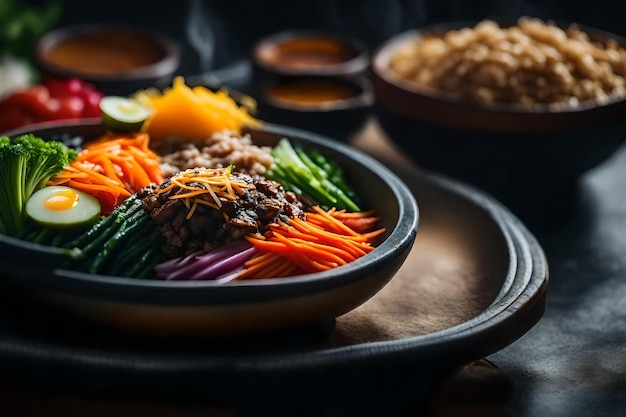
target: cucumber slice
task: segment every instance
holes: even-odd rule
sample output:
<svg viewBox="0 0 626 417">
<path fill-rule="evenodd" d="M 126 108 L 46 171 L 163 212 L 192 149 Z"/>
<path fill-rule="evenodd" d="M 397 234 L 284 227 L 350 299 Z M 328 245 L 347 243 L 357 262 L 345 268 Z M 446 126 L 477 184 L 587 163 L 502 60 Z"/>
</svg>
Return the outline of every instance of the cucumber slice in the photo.
<svg viewBox="0 0 626 417">
<path fill-rule="evenodd" d="M 99 201 L 94 197 L 88 194 L 72 188 L 64 186 L 49 186 L 36 191 L 28 200 L 26 204 L 25 211 L 28 217 L 43 226 L 60 229 L 75 228 L 85 228 L 93 224 L 98 221 L 101 213 L 101 207 Z"/>
<path fill-rule="evenodd" d="M 135 100 L 130 98 L 118 96 L 106 96 L 101 99 L 99 104 L 103 119 L 103 123 L 109 130 L 126 132 L 133 131 L 140 131 L 146 120 L 152 115 L 152 111 Z"/>
</svg>

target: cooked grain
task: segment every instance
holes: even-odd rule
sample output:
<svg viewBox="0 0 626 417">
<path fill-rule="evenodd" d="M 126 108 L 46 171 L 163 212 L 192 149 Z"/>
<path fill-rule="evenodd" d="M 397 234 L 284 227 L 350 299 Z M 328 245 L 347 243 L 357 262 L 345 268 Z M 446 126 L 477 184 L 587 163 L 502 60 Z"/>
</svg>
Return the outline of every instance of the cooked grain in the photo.
<svg viewBox="0 0 626 417">
<path fill-rule="evenodd" d="M 253 175 L 257 174 L 262 175 L 272 166 L 273 160 L 270 147 L 258 146 L 253 144 L 251 136 L 247 134 L 241 136 L 234 132 L 225 130 L 214 134 L 203 142 L 192 142 L 178 138 L 171 138 L 163 141 L 157 151 L 161 156 L 161 165 L 166 177 L 177 171 L 198 167 L 217 168 L 222 168 L 233 164 L 237 171 Z"/>
<path fill-rule="evenodd" d="M 446 92 L 474 102 L 487 104 L 495 102 L 510 103 L 532 106 L 541 104 L 571 106 L 590 100 L 601 102 L 626 94 L 626 50 L 613 40 L 607 39 L 601 42 L 591 39 L 589 35 L 574 25 L 564 30 L 552 23 L 529 17 L 522 17 L 512 27 L 501 27 L 493 20 L 484 20 L 473 27 L 451 31 L 439 36 L 429 35 L 406 44 L 391 56 L 390 67 L 400 76 L 417 84 Z"/>
</svg>

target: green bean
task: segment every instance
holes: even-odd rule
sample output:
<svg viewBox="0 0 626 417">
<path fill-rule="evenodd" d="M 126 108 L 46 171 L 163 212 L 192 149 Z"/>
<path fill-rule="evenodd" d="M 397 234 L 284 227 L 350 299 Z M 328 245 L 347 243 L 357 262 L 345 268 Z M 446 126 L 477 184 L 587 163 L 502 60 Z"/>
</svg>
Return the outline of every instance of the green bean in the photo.
<svg viewBox="0 0 626 417">
<path fill-rule="evenodd" d="M 110 215 L 102 219 L 81 235 L 66 245 L 66 247 L 84 247 L 83 251 L 90 251 L 92 247 L 96 247 L 101 244 L 113 234 L 126 219 L 140 209 L 143 210 L 141 202 L 134 193 L 121 204 L 115 208 Z"/>
<path fill-rule="evenodd" d="M 141 216 L 132 216 L 125 221 L 118 231 L 110 238 L 96 255 L 89 267 L 89 272 L 94 273 L 99 272 L 103 264 L 107 261 L 118 245 L 128 237 L 134 238 L 138 235 L 133 236 L 133 234 L 147 222 L 151 220 L 150 216 L 144 211 Z"/>
<path fill-rule="evenodd" d="M 130 210 L 119 214 L 113 221 L 113 223 L 108 227 L 101 231 L 99 235 L 85 246 L 81 249 L 87 254 L 92 254 L 98 252 L 106 242 L 122 229 L 126 223 L 147 214 L 140 205 L 138 206 L 132 206 Z"/>
<path fill-rule="evenodd" d="M 127 272 L 127 276 L 132 277 L 136 277 L 146 273 L 146 270 L 153 269 L 149 267 L 155 262 L 155 254 L 154 249 L 147 251 L 140 257 L 132 268 Z"/>
<path fill-rule="evenodd" d="M 50 229 L 46 227 L 42 227 L 36 235 L 31 241 L 31 242 L 44 245 L 47 245 L 50 239 L 51 235 L 51 231 Z"/>
<path fill-rule="evenodd" d="M 155 266 L 161 261 L 161 257 L 160 254 L 155 254 L 149 263 L 148 263 L 144 266 L 143 270 L 138 273 L 135 277 L 140 279 L 153 278 L 155 274 L 154 269 Z"/>
<path fill-rule="evenodd" d="M 111 260 L 112 266 L 105 272 L 111 275 L 117 275 L 121 273 L 126 269 L 131 267 L 137 260 L 140 255 L 145 252 L 156 246 L 160 247 L 160 243 L 154 242 L 156 241 L 160 242 L 160 234 L 159 230 L 155 228 L 149 231 L 150 227 L 144 227 L 142 230 L 142 238 L 137 241 L 129 239 L 120 247 L 114 260 Z M 148 229 L 149 234 L 145 236 L 145 230 Z M 154 227 L 151 222 L 145 225 Z"/>
</svg>

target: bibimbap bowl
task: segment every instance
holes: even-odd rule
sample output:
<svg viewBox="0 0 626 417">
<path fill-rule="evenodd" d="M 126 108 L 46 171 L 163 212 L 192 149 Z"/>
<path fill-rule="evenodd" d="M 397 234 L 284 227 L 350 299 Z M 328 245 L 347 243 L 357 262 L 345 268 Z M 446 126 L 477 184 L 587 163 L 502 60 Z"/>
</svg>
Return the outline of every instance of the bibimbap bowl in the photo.
<svg viewBox="0 0 626 417">
<path fill-rule="evenodd" d="M 223 283 L 207 280 L 171 280 L 128 278 L 123 271 L 117 276 L 68 269 L 59 262 L 63 255 L 55 248 L 26 241 L 0 234 L 0 280 L 5 289 L 34 302 L 42 302 L 46 305 L 124 332 L 170 337 L 189 336 L 230 337 L 289 330 L 327 322 L 359 306 L 373 296 L 393 277 L 408 255 L 416 236 L 419 218 L 417 202 L 407 186 L 393 173 L 378 161 L 349 146 L 306 131 L 270 124 L 245 128 L 258 146 L 275 146 L 283 137 L 295 144 L 316 149 L 329 159 L 339 164 L 365 207 L 373 209 L 380 220 L 378 226 L 386 231 L 377 238 L 374 250 L 351 262 L 326 271 L 279 278 L 239 280 Z M 100 122 L 80 123 L 56 122 L 27 130 L 10 132 L 12 138 L 26 132 L 47 140 L 78 138 L 87 141 L 105 134 L 105 128 Z"/>
</svg>

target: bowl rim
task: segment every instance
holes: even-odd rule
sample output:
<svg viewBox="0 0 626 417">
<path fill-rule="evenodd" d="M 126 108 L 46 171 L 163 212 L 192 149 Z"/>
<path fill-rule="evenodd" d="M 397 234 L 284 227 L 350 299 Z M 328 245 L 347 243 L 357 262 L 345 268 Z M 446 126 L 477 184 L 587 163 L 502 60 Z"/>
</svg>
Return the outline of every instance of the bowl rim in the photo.
<svg viewBox="0 0 626 417">
<path fill-rule="evenodd" d="M 487 17 L 481 19 L 438 22 L 415 29 L 410 29 L 397 33 L 381 43 L 373 52 L 370 61 L 370 68 L 373 75 L 388 84 L 406 93 L 424 97 L 451 106 L 489 113 L 524 114 L 574 114 L 592 111 L 626 101 L 626 95 L 620 96 L 609 96 L 607 100 L 600 103 L 594 100 L 586 100 L 574 106 L 566 105 L 552 105 L 542 104 L 528 107 L 510 103 L 495 102 L 490 104 L 483 104 L 461 99 L 451 94 L 426 86 L 420 86 L 405 79 L 389 70 L 388 64 L 393 53 L 401 46 L 407 43 L 421 38 L 426 34 L 441 34 L 451 30 L 456 30 L 464 28 L 472 28 L 478 23 L 488 20 L 494 21 L 504 27 L 515 25 L 520 18 L 494 17 Z M 626 37 L 594 27 L 573 22 L 566 22 L 558 20 L 540 19 L 544 22 L 555 24 L 559 28 L 575 27 L 586 33 L 592 38 L 608 39 L 616 41 L 621 47 L 626 48 Z"/>
<path fill-rule="evenodd" d="M 251 58 L 254 64 L 265 71 L 279 75 L 339 75 L 352 74 L 364 72 L 368 68 L 370 57 L 369 50 L 365 42 L 355 36 L 344 32 L 320 29 L 287 29 L 266 36 L 260 39 L 251 46 Z M 341 63 L 321 66 L 299 68 L 287 67 L 261 59 L 262 52 L 267 48 L 270 48 L 285 42 L 299 39 L 320 39 L 332 41 L 345 45 L 354 50 L 355 56 Z"/>
<path fill-rule="evenodd" d="M 67 77 L 77 76 L 93 82 L 105 82 L 134 81 L 149 78 L 159 78 L 168 76 L 177 70 L 180 64 L 181 55 L 180 46 L 169 36 L 153 29 L 124 23 L 110 22 L 84 23 L 61 27 L 49 31 L 39 38 L 33 50 L 33 62 L 45 71 Z M 164 52 L 164 57 L 160 60 L 151 64 L 137 67 L 119 74 L 90 74 L 57 65 L 43 58 L 45 51 L 61 41 L 85 34 L 90 34 L 111 30 L 128 32 L 146 37 L 155 42 Z"/>
<path fill-rule="evenodd" d="M 402 257 L 411 247 L 416 237 L 419 221 L 419 210 L 416 200 L 407 185 L 392 171 L 374 158 L 348 145 L 308 131 L 275 124 L 267 123 L 260 127 L 252 129 L 265 133 L 303 138 L 307 143 L 318 145 L 343 155 L 368 169 L 382 180 L 396 197 L 398 206 L 398 220 L 386 238 L 376 246 L 376 250 L 346 265 L 322 272 L 290 277 L 236 282 L 221 284 L 210 281 L 167 281 L 152 279 L 148 280 L 92 274 L 60 268 L 53 268 L 45 273 L 35 265 L 11 264 L 13 266 L 33 270 L 20 278 L 20 282 L 38 288 L 98 299 L 106 299 L 112 301 L 146 303 L 156 305 L 172 305 L 199 306 L 249 302 L 261 302 L 312 294 L 356 282 L 364 278 L 363 271 L 370 268 L 376 270 Z M 46 128 L 68 129 L 78 127 L 96 130 L 102 128 L 101 122 L 59 121 L 46 124 Z M 24 247 L 37 250 L 48 248 L 22 241 Z M 10 244 L 17 243 L 14 238 L 0 235 L 0 240 Z M 18 134 L 29 129 L 25 128 L 11 134 Z M 47 279 L 41 279 L 41 275 L 48 275 Z"/>
</svg>

